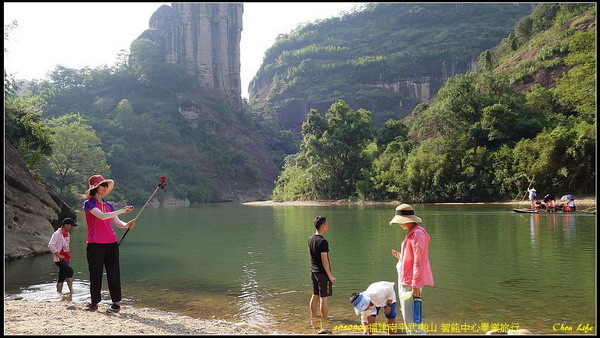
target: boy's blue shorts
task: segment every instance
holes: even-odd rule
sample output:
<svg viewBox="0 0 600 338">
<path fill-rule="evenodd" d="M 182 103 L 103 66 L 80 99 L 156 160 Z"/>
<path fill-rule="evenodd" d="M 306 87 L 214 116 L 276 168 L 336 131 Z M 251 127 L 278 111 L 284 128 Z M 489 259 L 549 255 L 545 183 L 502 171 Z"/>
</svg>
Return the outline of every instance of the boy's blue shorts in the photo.
<svg viewBox="0 0 600 338">
<path fill-rule="evenodd" d="M 391 304 L 391 309 L 389 314 L 385 315 L 385 317 L 389 319 L 396 318 L 397 314 L 396 313 L 396 302 L 395 302 Z M 381 309 L 384 307 L 376 307 L 377 311 L 378 312 L 374 315 L 370 315 L 374 317 L 378 315 L 380 310 Z"/>
</svg>

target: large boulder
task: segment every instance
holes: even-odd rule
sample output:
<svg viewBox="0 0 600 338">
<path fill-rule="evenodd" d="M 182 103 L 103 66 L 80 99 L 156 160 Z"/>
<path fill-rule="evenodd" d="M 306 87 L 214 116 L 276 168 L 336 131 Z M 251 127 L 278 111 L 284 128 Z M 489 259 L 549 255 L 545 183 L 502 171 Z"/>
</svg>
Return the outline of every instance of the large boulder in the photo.
<svg viewBox="0 0 600 338">
<path fill-rule="evenodd" d="M 66 217 L 76 218 L 75 211 L 64 203 L 55 191 L 46 183 L 32 173 L 16 150 L 5 138 L 5 180 L 4 241 L 4 249 L 5 261 L 49 252 L 47 245 L 54 230 L 59 226 L 60 220 Z"/>
</svg>

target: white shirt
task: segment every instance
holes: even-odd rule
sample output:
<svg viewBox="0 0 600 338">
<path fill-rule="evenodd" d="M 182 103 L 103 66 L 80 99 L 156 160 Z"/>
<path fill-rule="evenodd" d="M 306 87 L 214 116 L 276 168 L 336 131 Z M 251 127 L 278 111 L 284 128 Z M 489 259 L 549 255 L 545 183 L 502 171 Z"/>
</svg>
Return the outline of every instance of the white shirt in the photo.
<svg viewBox="0 0 600 338">
<path fill-rule="evenodd" d="M 65 237 L 63 235 L 61 228 L 58 228 L 53 234 L 49 242 L 48 247 L 50 251 L 53 255 L 52 256 L 54 262 L 57 262 L 61 260 L 53 253 L 59 253 L 63 250 L 69 252 L 70 235 Z"/>
<path fill-rule="evenodd" d="M 375 315 L 377 312 L 376 307 L 382 307 L 386 305 L 390 299 L 392 304 L 393 303 L 397 302 L 396 295 L 394 288 L 395 282 L 380 281 L 371 284 L 363 293 L 365 295 L 369 297 L 374 305 L 371 309 L 364 310 L 361 314 L 361 318 L 363 322 L 367 322 L 367 317 L 371 315 Z"/>
</svg>

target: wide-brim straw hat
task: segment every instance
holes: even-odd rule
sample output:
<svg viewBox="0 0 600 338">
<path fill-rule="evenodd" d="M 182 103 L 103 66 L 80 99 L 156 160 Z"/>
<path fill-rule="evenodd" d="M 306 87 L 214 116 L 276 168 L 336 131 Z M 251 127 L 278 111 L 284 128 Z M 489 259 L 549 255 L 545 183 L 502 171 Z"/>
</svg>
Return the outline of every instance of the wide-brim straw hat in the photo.
<svg viewBox="0 0 600 338">
<path fill-rule="evenodd" d="M 90 197 L 90 191 L 96 188 L 101 184 L 106 182 L 107 184 L 108 182 L 108 187 L 107 194 L 111 192 L 113 190 L 114 186 L 114 181 L 109 179 L 105 179 L 102 175 L 92 175 L 88 180 L 88 185 L 89 187 L 85 194 Z"/>
<path fill-rule="evenodd" d="M 396 209 L 396 213 L 393 219 L 388 223 L 395 224 L 416 223 L 421 223 L 422 219 L 416 216 L 414 210 L 411 205 L 405 204 L 400 204 Z"/>
</svg>

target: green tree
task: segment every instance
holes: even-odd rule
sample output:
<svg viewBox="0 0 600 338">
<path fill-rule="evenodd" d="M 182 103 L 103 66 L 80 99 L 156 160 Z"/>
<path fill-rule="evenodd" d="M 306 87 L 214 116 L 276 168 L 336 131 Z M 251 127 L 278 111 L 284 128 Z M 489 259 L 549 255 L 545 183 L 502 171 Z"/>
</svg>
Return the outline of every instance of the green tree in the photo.
<svg viewBox="0 0 600 338">
<path fill-rule="evenodd" d="M 393 199 L 407 201 L 411 199 L 410 190 L 410 183 L 406 174 L 406 163 L 408 155 L 414 146 L 414 142 L 395 140 L 386 145 L 385 149 L 377 158 L 373 160 L 371 181 L 374 189 L 381 194 L 381 198 L 388 199 Z"/>
<path fill-rule="evenodd" d="M 569 172 L 568 174 L 567 187 L 573 191 L 579 191 L 585 194 L 595 194 L 596 176 L 597 171 L 596 164 L 597 143 L 596 142 L 597 128 L 595 123 L 589 123 L 585 121 L 579 121 L 573 128 L 573 135 L 565 151 L 567 159 L 566 158 Z"/>
<path fill-rule="evenodd" d="M 450 195 L 446 189 L 446 185 L 451 184 L 454 180 L 453 175 L 458 167 L 457 161 L 460 161 L 460 157 L 453 157 L 446 139 L 442 138 L 433 138 L 421 142 L 408 155 L 406 161 L 406 167 L 405 171 L 409 184 L 408 188 L 403 197 L 407 197 L 412 201 L 418 202 L 437 201 L 444 201 L 450 199 Z"/>
<path fill-rule="evenodd" d="M 492 55 L 489 49 L 487 50 L 486 50 L 480 55 L 479 60 L 479 65 L 483 71 L 490 71 L 492 68 Z"/>
<path fill-rule="evenodd" d="M 554 128 L 560 121 L 564 120 L 564 115 L 559 113 L 563 110 L 558 101 L 555 92 L 551 89 L 547 89 L 538 84 L 533 84 L 530 89 L 526 94 L 526 100 L 523 107 L 528 113 L 529 115 L 536 116 L 542 121 L 542 127 Z"/>
<path fill-rule="evenodd" d="M 521 196 L 524 190 L 530 182 L 526 175 L 515 168 L 513 156 L 513 147 L 508 145 L 502 145 L 501 147 L 491 154 L 489 166 L 493 169 L 492 178 L 490 182 L 494 186 L 497 196 L 505 196 L 511 199 L 516 199 Z M 520 161 L 528 163 L 528 159 L 523 159 Z"/>
<path fill-rule="evenodd" d="M 518 21 L 515 28 L 515 37 L 518 38 L 525 40 L 529 39 L 533 32 L 533 19 L 529 16 L 525 16 Z"/>
<path fill-rule="evenodd" d="M 575 128 L 569 128 L 565 126 L 558 126 L 550 131 L 546 130 L 538 135 L 534 140 L 523 140 L 516 144 L 513 153 L 514 165 L 517 169 L 517 173 L 527 173 L 527 177 L 536 176 L 536 186 L 546 191 L 578 191 L 592 193 L 595 180 L 595 137 L 596 129 L 594 125 L 584 122 L 577 124 Z"/>
<path fill-rule="evenodd" d="M 510 44 L 511 50 L 516 51 L 518 48 L 518 44 L 517 39 L 513 37 L 510 41 Z"/>
<path fill-rule="evenodd" d="M 595 32 L 585 32 L 574 35 L 572 40 L 569 44 L 569 49 L 570 53 L 565 62 L 567 65 L 572 67 L 565 76 L 557 79 L 557 85 L 555 89 L 559 102 L 570 109 L 575 111 L 586 121 L 590 123 L 595 122 L 596 110 L 596 51 Z"/>
<path fill-rule="evenodd" d="M 40 164 L 44 157 L 52 154 L 52 131 L 43 122 L 42 117 L 44 102 L 41 98 L 37 96 L 19 97 L 15 95 L 16 83 L 5 74 L 5 137 L 17 150 L 24 159 L 29 168 L 34 171 L 38 170 Z"/>
<path fill-rule="evenodd" d="M 155 70 L 161 66 L 162 60 L 160 50 L 158 44 L 148 39 L 136 39 L 131 46 L 131 51 L 129 57 L 129 64 L 130 66 L 138 77 L 139 82 L 146 85 L 154 84 L 158 78 Z"/>
<path fill-rule="evenodd" d="M 555 18 L 560 8 L 560 4 L 556 3 L 543 3 L 536 6 L 531 16 L 533 20 L 532 24 L 534 33 L 542 32 L 547 29 L 551 27 L 554 23 Z"/>
<path fill-rule="evenodd" d="M 16 94 L 19 89 L 17 81 L 9 74 L 4 71 L 4 115 L 5 139 L 13 145 L 25 161 L 30 170 L 36 171 L 39 164 L 44 156 L 49 156 L 52 152 L 51 130 L 45 126 L 42 120 L 42 115 L 45 102 L 39 96 L 20 97 Z M 17 21 L 13 21 L 9 24 L 5 24 L 4 41 L 9 40 L 10 32 L 18 26 Z M 4 53 L 9 52 L 4 47 Z"/>
<path fill-rule="evenodd" d="M 513 135 L 519 131 L 514 129 L 513 121 L 517 120 L 518 115 L 505 105 L 503 104 L 496 104 L 485 108 L 484 108 L 481 122 L 483 127 L 487 132 L 489 141 L 498 141 L 503 142 L 510 141 L 520 136 Z"/>
<path fill-rule="evenodd" d="M 61 197 L 70 204 L 77 201 L 81 193 L 87 189 L 86 183 L 88 178 L 93 174 L 101 174 L 109 177 L 111 172 L 106 160 L 107 154 L 101 149 L 101 140 L 97 137 L 95 132 L 79 114 L 69 114 L 47 121 L 54 133 L 52 137 L 54 144 L 54 152 L 47 160 L 47 165 L 43 173 L 47 181 L 54 185 Z"/>
<path fill-rule="evenodd" d="M 275 185 L 274 198 L 286 198 L 292 195 L 298 198 L 306 196 L 319 199 L 331 199 L 348 198 L 356 193 L 356 183 L 364 179 L 362 169 L 370 166 L 368 158 L 365 154 L 365 149 L 372 140 L 374 131 L 371 122 L 371 113 L 363 109 L 353 110 L 343 101 L 339 101 L 331 105 L 323 118 L 315 109 L 310 111 L 307 118 L 302 127 L 303 138 L 299 154 L 288 160 L 282 174 Z M 293 186 L 294 190 L 285 187 L 289 185 Z M 289 175 L 292 171 L 297 175 Z"/>
<path fill-rule="evenodd" d="M 399 120 L 390 119 L 385 123 L 384 127 L 380 129 L 379 135 L 377 139 L 377 145 L 380 147 L 384 147 L 388 144 L 396 140 L 401 141 L 406 141 L 408 138 L 408 127 L 405 121 Z"/>
<path fill-rule="evenodd" d="M 114 116 L 109 122 L 112 126 L 118 130 L 122 130 L 126 126 L 131 123 L 134 119 L 134 111 L 133 106 L 128 99 L 122 99 L 117 105 L 114 111 Z"/>
<path fill-rule="evenodd" d="M 272 199 L 275 201 L 298 200 L 307 200 L 320 198 L 314 190 L 315 186 L 313 181 L 306 170 L 297 165 L 296 161 L 298 154 L 294 154 L 286 157 L 283 169 L 279 177 L 278 177 L 276 185 L 272 193 Z"/>
<path fill-rule="evenodd" d="M 315 121 L 315 126 L 311 125 L 312 118 L 308 119 L 306 125 L 303 125 L 303 140 L 300 147 L 301 151 L 306 157 L 309 164 L 308 171 L 312 173 L 312 176 L 322 178 L 318 186 L 322 198 L 345 198 L 355 193 L 356 182 L 361 179 L 361 168 L 368 166 L 362 154 L 363 149 L 373 137 L 373 129 L 371 123 L 371 113 L 362 109 L 354 111 L 343 101 L 338 101 L 332 105 L 325 115 L 325 129 L 319 129 L 322 125 L 319 121 Z"/>
</svg>

